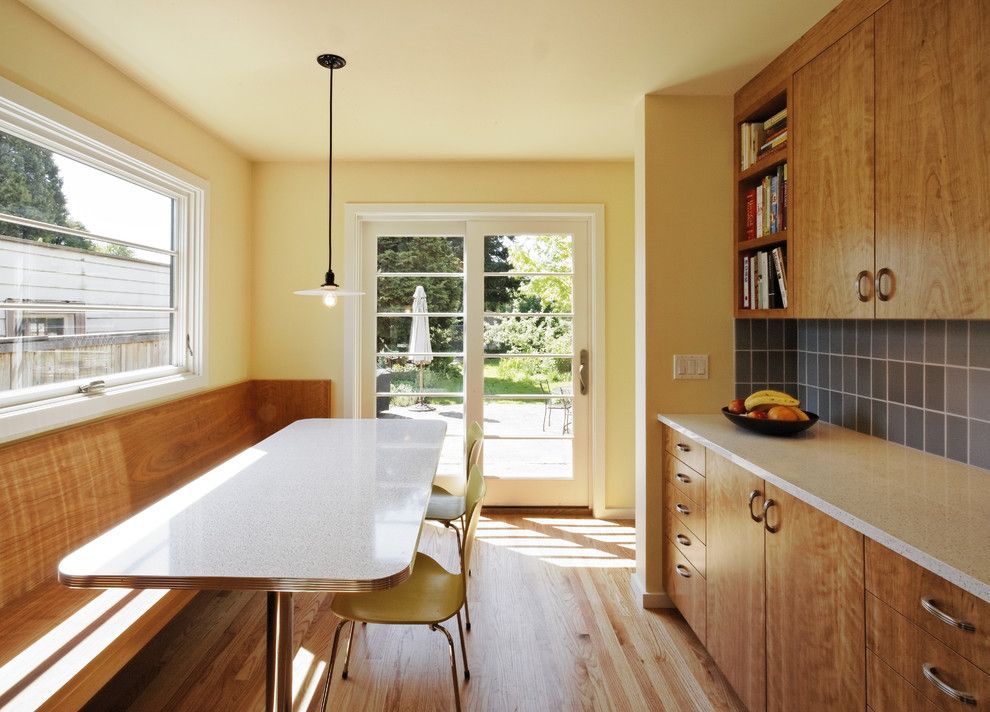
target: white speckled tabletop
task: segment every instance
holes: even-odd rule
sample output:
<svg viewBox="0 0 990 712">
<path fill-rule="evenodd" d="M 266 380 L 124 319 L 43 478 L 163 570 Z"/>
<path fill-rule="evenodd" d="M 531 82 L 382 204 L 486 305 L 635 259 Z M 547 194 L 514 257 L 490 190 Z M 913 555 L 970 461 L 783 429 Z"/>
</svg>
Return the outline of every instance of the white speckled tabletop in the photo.
<svg viewBox="0 0 990 712">
<path fill-rule="evenodd" d="M 774 485 L 986 601 L 990 601 L 990 471 L 972 467 L 822 422 L 801 434 L 789 437 L 769 437 L 743 430 L 720 415 L 677 415 L 658 415 L 659 420 Z"/>
<path fill-rule="evenodd" d="M 59 565 L 59 581 L 74 587 L 98 587 L 348 591 L 382 588 L 399 582 L 409 575 L 447 425 L 439 421 L 311 419 L 298 421 L 225 462 L 67 556 Z"/>
</svg>

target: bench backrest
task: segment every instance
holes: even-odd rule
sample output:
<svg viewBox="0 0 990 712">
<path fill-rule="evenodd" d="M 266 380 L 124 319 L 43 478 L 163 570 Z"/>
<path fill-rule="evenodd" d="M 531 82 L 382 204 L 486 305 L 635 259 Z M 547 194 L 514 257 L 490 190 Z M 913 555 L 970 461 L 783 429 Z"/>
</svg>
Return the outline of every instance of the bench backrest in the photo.
<svg viewBox="0 0 990 712">
<path fill-rule="evenodd" d="M 328 381 L 248 381 L 149 407 L 104 418 L 0 446 L 0 607 L 54 576 L 58 561 L 78 546 L 196 476 L 298 418 L 330 416 L 330 390 Z"/>
</svg>

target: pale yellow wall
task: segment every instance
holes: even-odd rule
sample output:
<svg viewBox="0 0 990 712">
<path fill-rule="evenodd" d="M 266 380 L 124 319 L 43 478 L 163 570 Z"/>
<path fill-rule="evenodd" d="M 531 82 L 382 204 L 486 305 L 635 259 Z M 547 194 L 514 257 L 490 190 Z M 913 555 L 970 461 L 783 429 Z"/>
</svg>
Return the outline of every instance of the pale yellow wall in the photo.
<svg viewBox="0 0 990 712">
<path fill-rule="evenodd" d="M 602 203 L 605 207 L 605 323 L 608 372 L 606 390 L 606 507 L 625 508 L 633 505 L 633 263 L 633 175 L 631 162 L 493 163 L 342 162 L 334 166 L 334 263 L 339 275 L 344 264 L 343 207 L 346 202 L 400 203 Z M 325 310 L 319 300 L 294 297 L 292 290 L 319 285 L 326 266 L 325 163 L 263 163 L 255 167 L 255 336 L 252 353 L 253 377 L 342 378 L 343 310 Z"/>
<path fill-rule="evenodd" d="M 731 294 L 732 97 L 715 97 L 647 95 L 637 108 L 636 203 L 636 247 L 638 274 L 636 293 L 637 342 L 636 347 L 636 485 L 638 537 L 637 574 L 647 594 L 661 592 L 659 565 L 662 536 L 660 513 L 661 474 L 659 413 L 715 412 L 733 396 L 733 360 Z M 672 376 L 672 358 L 674 353 L 709 353 L 710 379 L 675 381 Z"/>
<path fill-rule="evenodd" d="M 0 75 L 5 78 L 198 175 L 210 183 L 209 229 L 207 247 L 207 287 L 208 373 L 211 387 L 248 378 L 251 335 L 251 217 L 250 212 L 251 164 L 233 150 L 15 0 L 0 0 Z"/>
</svg>

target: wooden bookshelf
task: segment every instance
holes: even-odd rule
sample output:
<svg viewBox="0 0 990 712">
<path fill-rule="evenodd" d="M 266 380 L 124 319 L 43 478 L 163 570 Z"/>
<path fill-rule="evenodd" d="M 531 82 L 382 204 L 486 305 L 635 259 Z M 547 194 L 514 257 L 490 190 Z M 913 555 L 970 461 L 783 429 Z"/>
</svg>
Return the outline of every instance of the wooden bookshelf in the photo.
<svg viewBox="0 0 990 712">
<path fill-rule="evenodd" d="M 787 164 L 789 189 L 793 184 L 793 177 L 788 155 L 792 137 L 792 120 L 789 102 L 789 83 L 770 88 L 751 106 L 736 114 L 733 126 L 734 142 L 733 241 L 733 312 L 737 318 L 786 318 L 791 316 L 793 311 L 793 284 L 790 254 L 792 245 L 790 227 L 793 223 L 792 216 L 788 213 L 788 223 L 783 230 L 756 238 L 746 239 L 746 196 L 751 189 L 760 185 L 767 176 L 775 176 L 780 166 Z M 789 308 L 759 309 L 743 308 L 744 259 L 758 252 L 775 248 L 780 247 L 783 254 L 787 283 Z M 742 145 L 741 131 L 743 123 L 762 123 L 783 109 L 787 109 L 788 140 L 780 146 L 759 157 L 745 169 L 741 168 Z"/>
</svg>

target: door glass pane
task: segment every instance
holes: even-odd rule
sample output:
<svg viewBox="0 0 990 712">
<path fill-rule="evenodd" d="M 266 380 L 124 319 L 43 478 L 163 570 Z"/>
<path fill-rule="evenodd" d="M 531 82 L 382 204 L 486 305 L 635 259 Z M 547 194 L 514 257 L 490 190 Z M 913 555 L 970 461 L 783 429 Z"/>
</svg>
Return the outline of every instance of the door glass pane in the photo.
<svg viewBox="0 0 990 712">
<path fill-rule="evenodd" d="M 441 393 L 463 393 L 463 357 L 412 357 L 403 355 L 381 356 L 377 359 L 376 380 L 376 393 L 381 394 L 420 393 L 428 392 Z"/>
<path fill-rule="evenodd" d="M 484 449 L 484 475 L 514 479 L 568 479 L 572 478 L 573 441 L 569 439 L 546 440 L 542 439 L 486 439 Z"/>
<path fill-rule="evenodd" d="M 533 313 L 569 313 L 573 312 L 572 299 L 572 275 L 544 275 L 542 276 L 489 276 L 485 278 L 485 312 L 510 313 L 514 312 Z"/>
<path fill-rule="evenodd" d="M 508 354 L 512 353 L 535 354 L 573 354 L 572 318 L 553 316 L 487 316 L 484 323 L 484 346 L 486 354 Z"/>
<path fill-rule="evenodd" d="M 459 353 L 463 351 L 463 317 L 429 317 L 427 332 L 429 336 L 427 351 L 444 353 L 455 352 Z M 410 349 L 410 340 L 413 324 L 412 315 L 408 317 L 377 317 L 377 351 L 382 352 L 399 352 L 408 353 Z"/>
<path fill-rule="evenodd" d="M 449 475 L 464 476 L 464 415 L 463 398 L 437 397 L 416 398 L 407 396 L 390 397 L 386 395 L 376 397 L 376 418 L 419 420 L 441 420 L 447 424 L 447 428 L 438 469 L 438 475 Z"/>
<path fill-rule="evenodd" d="M 571 273 L 573 269 L 573 239 L 571 235 L 563 234 L 524 234 L 514 235 L 485 236 L 485 272 L 556 272 Z"/>
<path fill-rule="evenodd" d="M 462 313 L 464 306 L 464 276 L 444 277 L 394 277 L 380 276 L 377 280 L 377 308 L 379 313 L 411 313 L 414 309 L 414 297 L 417 287 L 422 286 L 426 299 L 426 305 L 430 313 Z"/>
<path fill-rule="evenodd" d="M 448 236 L 378 236 L 377 241 L 377 271 L 381 273 L 402 272 L 425 273 L 464 273 L 463 238 Z"/>
<path fill-rule="evenodd" d="M 539 397 L 571 394 L 572 376 L 572 359 L 568 357 L 554 358 L 540 356 L 518 357 L 514 356 L 492 357 L 485 358 L 484 377 L 484 392 L 486 396 L 524 395 Z"/>
</svg>

